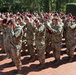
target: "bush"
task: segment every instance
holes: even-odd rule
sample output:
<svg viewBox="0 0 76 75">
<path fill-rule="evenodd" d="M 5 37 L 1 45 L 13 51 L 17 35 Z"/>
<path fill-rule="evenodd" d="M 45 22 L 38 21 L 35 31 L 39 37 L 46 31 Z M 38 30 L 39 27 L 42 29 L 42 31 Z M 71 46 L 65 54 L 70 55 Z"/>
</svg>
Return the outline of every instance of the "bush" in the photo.
<svg viewBox="0 0 76 75">
<path fill-rule="evenodd" d="M 67 3 L 66 6 L 66 14 L 70 13 L 74 16 L 76 16 L 76 3 Z"/>
</svg>

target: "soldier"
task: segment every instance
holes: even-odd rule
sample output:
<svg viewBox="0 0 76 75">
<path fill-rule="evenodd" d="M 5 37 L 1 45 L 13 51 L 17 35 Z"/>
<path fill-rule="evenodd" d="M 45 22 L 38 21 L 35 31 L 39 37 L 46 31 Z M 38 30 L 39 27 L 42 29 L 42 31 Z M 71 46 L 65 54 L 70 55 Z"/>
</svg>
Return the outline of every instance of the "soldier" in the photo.
<svg viewBox="0 0 76 75">
<path fill-rule="evenodd" d="M 46 40 L 45 38 L 46 42 L 45 40 L 46 44 L 46 50 L 45 48 L 46 52 L 46 56 L 49 56 L 49 54 L 51 50 L 51 34 L 48 29 L 48 25 L 50 25 L 49 19 L 48 16 L 45 16 L 44 19 L 44 24 L 46 28 Z"/>
<path fill-rule="evenodd" d="M 4 46 L 3 39 L 3 33 L 4 32 L 0 31 L 0 47 L 2 48 L 0 52 L 5 53 L 4 48 L 4 47 L 3 44 Z M 1 17 L 0 19 L 0 29 L 2 29 L 2 23 L 3 19 Z"/>
<path fill-rule="evenodd" d="M 69 17 L 71 18 L 68 18 L 68 20 L 65 26 L 66 33 L 65 36 L 65 41 L 68 52 L 67 50 L 68 53 L 68 57 L 69 56 L 68 60 L 70 63 L 73 59 L 74 51 L 76 47 L 76 25 L 73 19 L 74 18 Z"/>
<path fill-rule="evenodd" d="M 52 33 L 51 36 L 51 47 L 53 50 L 54 58 L 55 56 L 54 64 L 59 64 L 60 60 L 60 53 L 61 49 L 62 37 L 62 32 L 63 28 L 59 23 L 58 25 L 59 20 L 58 17 L 54 17 L 52 20 L 52 23 L 49 28 L 50 33 Z"/>
<path fill-rule="evenodd" d="M 32 61 L 35 61 L 35 54 L 33 45 L 34 41 L 34 27 L 30 20 L 30 18 L 26 16 L 25 19 L 27 31 L 26 32 L 27 43 L 27 47 L 30 55 L 30 59 L 28 60 Z"/>
<path fill-rule="evenodd" d="M 6 54 L 5 58 L 9 57 L 8 58 L 10 57 L 8 51 L 9 53 L 8 44 L 7 46 L 8 42 L 8 31 L 6 23 L 7 23 L 7 19 L 3 19 L 2 26 L 2 28 L 0 29 L 3 33 L 3 37 L 4 49 L 6 53 Z"/>
<path fill-rule="evenodd" d="M 26 32 L 27 28 L 26 30 L 26 24 L 22 19 L 20 16 L 17 20 L 17 25 L 24 26 L 23 29 L 24 32 L 22 40 L 22 48 L 23 52 L 22 52 L 24 56 L 25 53 L 27 40 L 26 39 Z"/>
<path fill-rule="evenodd" d="M 22 40 L 22 47 L 23 53 L 22 51 L 23 55 L 25 55 L 25 51 L 27 48 L 27 42 L 26 33 L 27 29 L 26 26 L 24 26 L 23 31 L 24 32 Z"/>
<path fill-rule="evenodd" d="M 40 69 L 44 68 L 45 64 L 45 37 L 46 31 L 45 27 L 41 22 L 40 24 L 39 20 L 35 19 L 34 21 L 36 26 L 35 31 L 35 41 L 36 47 L 38 58 L 38 59 L 40 63 L 38 67 L 38 69 Z"/>
<path fill-rule="evenodd" d="M 66 29 L 65 31 L 66 25 L 65 26 L 66 22 L 66 16 L 64 14 L 61 18 L 64 25 L 63 28 L 63 38 L 65 38 L 65 37 Z"/>
<path fill-rule="evenodd" d="M 9 50 L 9 54 L 12 60 L 17 68 L 19 74 L 23 73 L 22 72 L 22 63 L 20 58 L 21 56 L 21 51 L 22 43 L 23 29 L 21 28 L 24 28 L 20 26 L 16 26 L 13 30 L 13 24 L 11 20 L 9 20 L 7 24 L 8 32 L 9 36 L 8 34 L 9 38 L 8 36 L 8 45 L 10 52 Z"/>
</svg>

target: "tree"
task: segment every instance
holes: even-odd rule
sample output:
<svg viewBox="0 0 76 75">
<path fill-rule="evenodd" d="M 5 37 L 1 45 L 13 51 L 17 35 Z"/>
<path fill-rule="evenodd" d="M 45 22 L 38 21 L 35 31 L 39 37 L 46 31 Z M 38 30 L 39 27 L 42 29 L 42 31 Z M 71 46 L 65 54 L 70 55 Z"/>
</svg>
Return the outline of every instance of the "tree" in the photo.
<svg viewBox="0 0 76 75">
<path fill-rule="evenodd" d="M 56 11 L 58 11 L 59 13 L 61 6 L 61 0 L 56 0 Z"/>
</svg>

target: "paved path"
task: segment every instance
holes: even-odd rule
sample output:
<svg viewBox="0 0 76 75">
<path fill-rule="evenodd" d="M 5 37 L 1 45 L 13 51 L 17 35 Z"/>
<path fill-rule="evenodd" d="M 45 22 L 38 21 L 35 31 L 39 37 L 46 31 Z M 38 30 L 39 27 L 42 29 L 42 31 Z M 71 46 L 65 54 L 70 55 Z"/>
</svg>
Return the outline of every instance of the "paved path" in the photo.
<svg viewBox="0 0 76 75">
<path fill-rule="evenodd" d="M 66 48 L 62 48 L 61 55 L 61 62 L 59 66 L 57 65 L 56 67 L 52 62 L 54 59 L 52 52 L 50 52 L 50 56 L 46 58 L 45 69 L 44 69 L 40 71 L 39 72 L 37 68 L 36 67 L 38 63 L 39 65 L 39 61 L 37 60 L 34 62 L 30 62 L 27 60 L 29 57 L 28 53 L 24 54 L 26 55 L 21 57 L 23 65 L 22 72 L 23 70 L 23 75 L 76 75 L 76 55 L 75 57 L 76 53 L 75 51 L 73 62 L 69 63 L 65 58 L 69 58 L 68 57 L 66 53 Z M 11 59 L 4 59 L 3 61 L 3 59 L 5 55 L 6 54 L 0 53 L 0 75 L 15 75 L 14 72 L 16 69 L 16 67 L 15 66 L 11 66 L 10 67 L 9 62 L 11 62 Z"/>
</svg>

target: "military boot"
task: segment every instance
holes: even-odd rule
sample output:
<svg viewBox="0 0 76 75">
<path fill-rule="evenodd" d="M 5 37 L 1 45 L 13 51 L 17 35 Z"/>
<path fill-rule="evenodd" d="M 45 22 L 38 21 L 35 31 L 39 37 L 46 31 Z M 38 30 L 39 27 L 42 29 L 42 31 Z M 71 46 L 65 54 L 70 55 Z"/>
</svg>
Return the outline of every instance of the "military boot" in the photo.
<svg viewBox="0 0 76 75">
<path fill-rule="evenodd" d="M 44 69 L 45 68 L 45 64 L 39 64 L 37 68 L 40 70 Z"/>
<path fill-rule="evenodd" d="M 15 66 L 15 65 L 13 61 L 12 61 L 8 64 L 11 66 Z"/>
<path fill-rule="evenodd" d="M 71 62 L 73 61 L 73 57 L 70 57 L 69 55 L 68 61 Z"/>
<path fill-rule="evenodd" d="M 18 70 L 17 74 L 14 75 L 23 75 L 22 72 L 22 70 Z"/>
<path fill-rule="evenodd" d="M 45 57 L 46 55 L 46 58 L 50 57 L 50 53 L 46 52 Z"/>
<path fill-rule="evenodd" d="M 30 60 L 28 61 L 33 62 L 36 60 L 35 56 L 34 55 L 33 58 L 32 56 Z"/>
<path fill-rule="evenodd" d="M 60 63 L 60 59 L 55 59 L 54 63 L 55 65 L 59 65 Z"/>
</svg>

